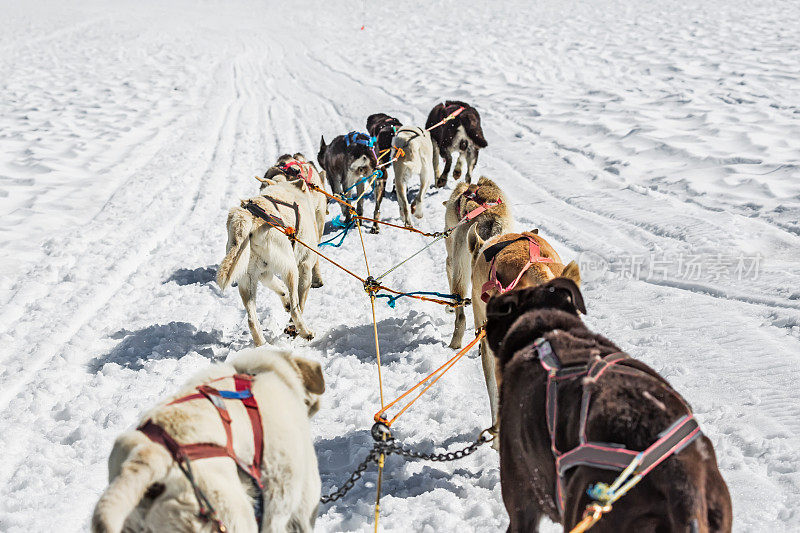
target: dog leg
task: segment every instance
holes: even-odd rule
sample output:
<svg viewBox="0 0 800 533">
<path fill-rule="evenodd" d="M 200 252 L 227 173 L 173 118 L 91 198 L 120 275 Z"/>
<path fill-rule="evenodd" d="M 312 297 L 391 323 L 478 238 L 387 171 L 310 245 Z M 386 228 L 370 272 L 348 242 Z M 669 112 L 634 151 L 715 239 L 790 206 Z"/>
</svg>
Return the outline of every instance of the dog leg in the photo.
<svg viewBox="0 0 800 533">
<path fill-rule="evenodd" d="M 255 346 L 261 346 L 267 342 L 262 332 L 256 309 L 256 300 L 257 284 L 249 274 L 241 278 L 238 284 L 238 288 L 248 317 L 248 326 L 254 341 Z"/>
<path fill-rule="evenodd" d="M 284 282 L 272 273 L 269 273 L 262 276 L 261 280 L 267 287 L 275 292 L 279 297 L 286 312 L 290 312 L 290 304 L 288 290 Z"/>
<path fill-rule="evenodd" d="M 301 273 L 296 264 L 292 264 L 285 277 L 289 291 L 291 323 L 286 329 L 285 333 L 292 335 L 291 326 L 293 325 L 299 335 L 306 339 L 313 339 L 314 333 L 307 328 L 302 317 L 302 308 L 299 288 Z M 308 268 L 303 268 L 303 283 L 306 294 L 310 285 L 310 272 Z"/>
<path fill-rule="evenodd" d="M 467 167 L 467 161 L 466 156 L 464 151 L 459 151 L 459 155 L 453 172 L 453 178 L 456 180 L 460 179 L 463 171 L 464 167 Z"/>
<path fill-rule="evenodd" d="M 320 268 L 320 261 L 317 255 L 312 271 L 312 275 L 311 288 L 319 288 L 324 286 L 324 284 L 321 273 Z"/>
<path fill-rule="evenodd" d="M 384 196 L 387 180 L 385 176 L 377 182 L 375 193 L 375 208 L 374 210 L 373 219 L 380 220 L 380 206 Z M 379 234 L 379 225 L 376 221 L 370 231 L 370 232 L 374 234 Z M 385 170 L 388 171 L 388 168 Z"/>
<path fill-rule="evenodd" d="M 412 224 L 410 214 L 410 209 L 407 197 L 406 181 L 408 172 L 404 164 L 395 168 L 395 189 L 402 219 L 406 227 L 412 227 Z"/>
<path fill-rule="evenodd" d="M 452 271 L 450 279 L 450 284 L 451 294 L 455 295 L 463 299 L 466 297 L 467 286 L 469 282 L 469 260 L 466 266 L 456 258 L 449 264 Z M 455 308 L 455 319 L 454 330 L 450 345 L 451 348 L 456 349 L 461 347 L 466 325 L 466 317 L 463 304 Z"/>
<path fill-rule="evenodd" d="M 433 174 L 433 168 L 429 161 L 427 164 L 423 164 L 420 174 L 420 189 L 411 207 L 412 213 L 418 218 L 423 218 L 423 208 L 422 203 L 428 188 L 429 188 Z"/>
<path fill-rule="evenodd" d="M 439 185 L 440 169 L 440 151 L 438 143 L 436 141 L 432 141 L 433 153 L 432 162 L 434 175 L 436 179 L 435 187 L 442 187 Z"/>
<path fill-rule="evenodd" d="M 478 158 L 478 148 L 474 145 L 471 144 L 467 152 L 466 159 L 467 163 L 466 178 L 465 177 L 466 183 L 470 184 L 472 177 L 472 173 L 477 162 Z"/>
<path fill-rule="evenodd" d="M 498 409 L 499 405 L 498 396 L 498 382 L 496 374 L 496 367 L 494 354 L 489 347 L 485 338 L 480 341 L 480 349 L 481 359 L 490 405 L 493 425 L 497 430 L 498 420 Z M 499 443 L 499 439 L 495 438 L 493 446 L 496 450 Z"/>
<path fill-rule="evenodd" d="M 449 151 L 445 150 L 442 154 L 442 156 L 445 160 L 445 166 L 443 171 L 441 175 L 437 178 L 436 187 L 444 187 L 447 182 L 447 178 L 451 168 L 452 162 L 452 155 Z"/>
<path fill-rule="evenodd" d="M 365 188 L 365 184 L 361 183 L 357 188 L 358 195 L 361 197 L 358 202 L 356 208 L 356 213 L 359 217 L 363 216 L 364 194 Z"/>
</svg>

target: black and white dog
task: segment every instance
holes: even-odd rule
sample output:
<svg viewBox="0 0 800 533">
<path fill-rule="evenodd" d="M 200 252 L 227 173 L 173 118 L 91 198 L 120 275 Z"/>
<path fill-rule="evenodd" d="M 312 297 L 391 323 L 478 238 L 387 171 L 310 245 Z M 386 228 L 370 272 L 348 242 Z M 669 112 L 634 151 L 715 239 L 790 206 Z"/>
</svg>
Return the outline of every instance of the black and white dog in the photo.
<svg viewBox="0 0 800 533">
<path fill-rule="evenodd" d="M 369 116 L 366 125 L 368 133 L 376 140 L 376 145 L 379 163 L 384 163 L 391 159 L 391 154 L 392 142 L 396 133 L 402 126 L 401 122 L 396 118 L 383 113 L 377 113 Z M 376 221 L 380 219 L 380 208 L 386 187 L 388 166 L 376 185 L 375 194 L 375 208 L 373 217 Z M 375 222 L 370 232 L 375 233 L 379 233 L 379 225 Z"/>
<path fill-rule="evenodd" d="M 366 178 L 376 170 L 377 164 L 376 152 L 374 147 L 375 141 L 371 136 L 358 132 L 351 132 L 346 135 L 336 136 L 328 146 L 322 136 L 317 160 L 326 173 L 329 183 L 334 194 L 349 196 L 361 196 L 366 186 Z M 358 200 L 356 208 L 357 216 L 363 216 L 363 197 Z M 349 211 L 345 206 L 340 204 L 345 220 L 349 222 L 351 215 Z"/>
<path fill-rule="evenodd" d="M 446 184 L 452 161 L 452 152 L 459 151 L 459 156 L 453 174 L 454 179 L 460 179 L 463 169 L 466 165 L 466 182 L 471 183 L 472 171 L 478 159 L 478 149 L 488 146 L 482 131 L 479 112 L 469 104 L 459 101 L 449 100 L 444 103 L 439 103 L 430 111 L 426 123 L 426 129 L 430 128 L 437 124 L 453 113 L 459 112 L 454 118 L 430 130 L 434 145 L 434 170 L 437 177 L 436 186 L 441 188 Z M 444 157 L 445 165 L 443 172 L 439 174 L 439 157 Z"/>
</svg>

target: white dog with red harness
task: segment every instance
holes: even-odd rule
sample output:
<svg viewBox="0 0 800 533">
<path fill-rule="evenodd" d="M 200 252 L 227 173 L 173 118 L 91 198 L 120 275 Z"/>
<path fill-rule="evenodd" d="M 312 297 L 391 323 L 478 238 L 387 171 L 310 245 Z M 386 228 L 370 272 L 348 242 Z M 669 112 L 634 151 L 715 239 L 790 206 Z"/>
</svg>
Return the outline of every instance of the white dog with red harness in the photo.
<svg viewBox="0 0 800 533">
<path fill-rule="evenodd" d="M 319 396 L 325 390 L 320 364 L 286 352 L 258 347 L 237 353 L 230 364 L 216 364 L 192 378 L 173 398 L 146 413 L 135 430 L 127 431 L 117 438 L 109 459 L 109 485 L 96 505 L 92 521 L 92 532 L 163 532 L 230 531 L 234 532 L 311 531 L 315 520 L 321 485 L 308 419 L 318 410 Z"/>
</svg>

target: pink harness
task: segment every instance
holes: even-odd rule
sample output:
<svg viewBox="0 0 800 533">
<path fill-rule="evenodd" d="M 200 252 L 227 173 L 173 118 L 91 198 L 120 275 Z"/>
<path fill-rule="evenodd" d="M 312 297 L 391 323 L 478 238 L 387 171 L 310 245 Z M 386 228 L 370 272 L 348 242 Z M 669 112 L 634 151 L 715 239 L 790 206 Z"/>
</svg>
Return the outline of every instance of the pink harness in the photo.
<svg viewBox="0 0 800 533">
<path fill-rule="evenodd" d="M 492 207 L 502 204 L 502 199 L 500 198 L 492 202 L 482 202 L 477 197 L 477 188 L 475 192 L 466 191 L 461 195 L 468 200 L 471 200 L 478 203 L 478 207 L 460 217 L 460 223 L 469 222 Z"/>
<path fill-rule="evenodd" d="M 532 265 L 536 263 L 553 263 L 554 259 L 540 256 L 540 248 L 534 239 L 528 236 L 524 236 L 521 238 L 508 241 L 501 243 L 503 248 L 519 240 L 526 239 L 529 243 L 529 260 L 521 270 L 517 276 L 508 286 L 504 287 L 497 277 L 497 267 L 496 260 L 500 250 L 491 258 L 490 269 L 490 275 L 488 281 L 482 285 L 481 296 L 482 301 L 487 302 L 490 297 L 489 293 L 493 288 L 497 289 L 500 295 L 515 288 L 523 276 Z"/>
<path fill-rule="evenodd" d="M 597 382 L 607 371 L 634 375 L 641 374 L 652 375 L 637 367 L 638 362 L 622 352 L 608 354 L 576 366 L 564 366 L 547 339 L 540 337 L 533 344 L 539 363 L 547 374 L 546 403 L 546 421 L 556 468 L 556 503 L 563 518 L 565 503 L 564 487 L 567 473 L 572 468 L 583 465 L 603 469 L 622 471 L 635 461 L 635 475 L 643 477 L 667 458 L 679 452 L 701 434 L 700 428 L 689 407 L 678 397 L 686 410 L 686 414 L 680 417 L 670 426 L 661 432 L 658 439 L 643 451 L 630 450 L 619 444 L 589 441 L 586 428 L 592 397 L 591 384 Z M 583 379 L 583 387 L 579 423 L 579 444 L 568 451 L 561 451 L 557 445 L 557 434 L 559 387 L 563 382 Z"/>
</svg>

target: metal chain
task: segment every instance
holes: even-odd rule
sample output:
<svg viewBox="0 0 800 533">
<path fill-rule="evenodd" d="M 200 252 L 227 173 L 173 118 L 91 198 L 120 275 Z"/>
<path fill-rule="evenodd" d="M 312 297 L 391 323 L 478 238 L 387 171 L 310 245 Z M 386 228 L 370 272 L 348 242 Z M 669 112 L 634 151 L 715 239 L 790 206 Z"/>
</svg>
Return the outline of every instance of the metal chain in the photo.
<svg viewBox="0 0 800 533">
<path fill-rule="evenodd" d="M 350 491 L 361 477 L 368 467 L 373 462 L 377 462 L 379 454 L 376 452 L 377 448 L 377 442 L 364 461 L 362 461 L 351 475 L 350 477 L 340 488 L 333 492 L 320 498 L 320 502 L 324 504 L 338 500 Z"/>
<path fill-rule="evenodd" d="M 339 500 L 352 489 L 371 463 L 376 462 L 381 454 L 388 456 L 393 454 L 408 458 L 437 462 L 446 462 L 458 460 L 473 454 L 481 445 L 494 439 L 494 435 L 491 430 L 483 430 L 475 441 L 462 449 L 451 452 L 437 454 L 420 452 L 404 448 L 399 442 L 390 437 L 385 441 L 377 439 L 367 457 L 362 461 L 344 484 L 339 489 L 319 499 L 323 504 Z"/>
<path fill-rule="evenodd" d="M 462 449 L 451 452 L 437 454 L 420 452 L 404 448 L 401 444 L 395 441 L 389 441 L 385 443 L 377 443 L 378 447 L 382 448 L 386 455 L 394 454 L 409 458 L 437 462 L 446 462 L 458 460 L 473 454 L 483 444 L 491 441 L 494 437 L 487 437 L 486 432 L 482 432 L 476 441 Z"/>
</svg>

